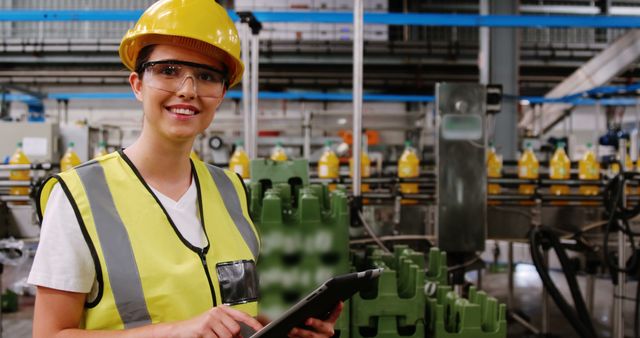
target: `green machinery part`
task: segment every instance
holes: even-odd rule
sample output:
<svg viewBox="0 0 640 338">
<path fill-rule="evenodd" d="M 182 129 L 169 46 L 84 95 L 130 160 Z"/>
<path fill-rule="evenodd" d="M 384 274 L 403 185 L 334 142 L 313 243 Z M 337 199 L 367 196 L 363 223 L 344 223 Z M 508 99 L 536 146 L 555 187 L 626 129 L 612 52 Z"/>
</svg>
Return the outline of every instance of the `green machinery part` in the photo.
<svg viewBox="0 0 640 338">
<path fill-rule="evenodd" d="M 260 304 L 262 313 L 275 317 L 331 276 L 352 271 L 351 263 L 359 270 L 377 267 L 385 268 L 374 289 L 362 291 L 346 303 L 342 315 L 336 325 L 336 337 L 349 338 L 433 337 L 437 338 L 470 337 L 506 338 L 506 306 L 472 287 L 467 300 L 456 294 L 448 284 L 447 254 L 436 248 L 429 250 L 427 262 L 423 253 L 415 251 L 404 245 L 396 245 L 391 255 L 374 246 L 367 247 L 365 253 L 349 259 L 349 207 L 346 193 L 342 188 L 330 193 L 325 185 L 308 185 L 308 166 L 305 160 L 277 162 L 269 160 L 254 160 L 251 164 L 252 181 L 249 186 L 250 214 L 261 234 L 261 256 L 259 262 L 261 299 Z"/>
<path fill-rule="evenodd" d="M 350 221 L 347 197 L 346 192 L 339 190 L 329 193 L 325 185 L 308 185 L 307 164 L 304 160 L 277 162 L 266 160 L 254 160 L 251 164 L 252 181 L 249 185 L 250 194 L 250 211 L 253 220 L 261 235 L 261 255 L 259 261 L 261 299 L 260 304 L 261 312 L 272 318 L 277 316 L 294 304 L 297 300 L 313 290 L 320 284 L 334 275 L 350 272 L 348 233 Z M 343 337 L 349 337 L 349 307 L 347 303 L 336 326 L 336 331 Z"/>
</svg>

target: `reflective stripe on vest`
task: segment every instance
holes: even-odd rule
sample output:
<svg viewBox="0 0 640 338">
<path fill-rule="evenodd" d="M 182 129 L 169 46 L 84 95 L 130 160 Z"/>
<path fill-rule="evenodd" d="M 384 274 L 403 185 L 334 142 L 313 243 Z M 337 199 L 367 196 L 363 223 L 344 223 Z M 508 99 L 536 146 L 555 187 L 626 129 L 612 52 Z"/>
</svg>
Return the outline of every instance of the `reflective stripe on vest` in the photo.
<svg viewBox="0 0 640 338">
<path fill-rule="evenodd" d="M 249 247 L 256 261 L 259 254 L 259 244 L 255 234 L 251 226 L 248 222 L 244 215 L 235 189 L 232 182 L 222 169 L 207 164 L 207 168 L 211 174 L 221 195 L 225 196 L 224 200 L 225 206 L 229 213 L 238 230 L 241 234 L 244 240 Z"/>
<path fill-rule="evenodd" d="M 108 275 L 117 307 L 125 328 L 130 328 L 150 324 L 151 320 L 145 301 L 140 278 L 128 235 L 124 225 L 115 207 L 111 193 L 108 187 L 102 166 L 98 164 L 83 166 L 75 169 L 83 184 L 89 201 L 99 237 L 106 265 L 109 271 Z"/>
</svg>

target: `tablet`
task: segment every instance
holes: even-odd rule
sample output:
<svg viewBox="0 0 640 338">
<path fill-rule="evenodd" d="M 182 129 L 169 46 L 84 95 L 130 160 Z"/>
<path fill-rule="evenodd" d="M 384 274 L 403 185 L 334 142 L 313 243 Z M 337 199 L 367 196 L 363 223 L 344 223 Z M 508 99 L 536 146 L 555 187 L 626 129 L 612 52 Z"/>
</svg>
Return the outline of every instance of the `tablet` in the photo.
<svg viewBox="0 0 640 338">
<path fill-rule="evenodd" d="M 352 297 L 355 293 L 372 286 L 374 281 L 381 275 L 383 269 L 372 269 L 366 271 L 351 273 L 334 277 L 328 280 L 292 307 L 280 317 L 269 324 L 259 331 L 249 337 L 252 338 L 279 338 L 286 337 L 289 332 L 295 327 L 305 328 L 304 322 L 311 317 L 321 319 L 325 319 L 340 301 L 345 301 Z"/>
</svg>

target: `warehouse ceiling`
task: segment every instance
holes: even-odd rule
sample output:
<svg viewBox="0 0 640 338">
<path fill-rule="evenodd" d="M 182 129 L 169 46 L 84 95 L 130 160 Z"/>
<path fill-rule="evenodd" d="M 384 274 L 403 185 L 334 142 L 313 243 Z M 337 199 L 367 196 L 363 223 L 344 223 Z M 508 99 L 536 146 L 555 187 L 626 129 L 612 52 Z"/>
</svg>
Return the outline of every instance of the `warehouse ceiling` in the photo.
<svg viewBox="0 0 640 338">
<path fill-rule="evenodd" d="M 118 37 L 126 30 L 127 23 L 118 23 L 104 34 L 93 39 L 96 29 L 78 35 L 71 27 L 68 34 L 47 34 L 51 26 L 40 27 L 39 32 L 28 31 L 29 23 L 12 23 L 5 31 L 0 49 L 0 83 L 24 86 L 34 90 L 46 92 L 53 86 L 60 84 L 85 88 L 90 85 L 126 86 L 127 74 L 117 56 Z M 370 92 L 413 94 L 432 94 L 435 82 L 477 82 L 479 77 L 477 62 L 478 56 L 478 29 L 473 27 L 412 27 L 390 26 L 388 31 L 389 41 L 364 41 L 364 90 Z M 293 90 L 350 91 L 352 87 L 352 43 L 348 41 L 309 41 L 301 40 L 269 40 L 260 42 L 260 90 L 276 91 Z M 543 95 L 602 50 L 625 31 L 620 29 L 520 29 L 520 53 L 519 90 L 521 95 Z M 399 1 L 389 0 L 389 12 L 478 13 L 478 1 Z M 567 11 L 583 12 L 587 10 L 601 10 L 598 1 L 521 1 L 521 7 L 526 5 L 529 12 L 538 8 L 542 12 L 561 5 Z M 639 75 L 638 67 L 634 65 L 615 79 L 612 84 L 621 84 Z M 640 2 L 627 1 L 618 5 L 639 6 Z M 68 23 L 56 23 L 63 28 Z"/>
</svg>

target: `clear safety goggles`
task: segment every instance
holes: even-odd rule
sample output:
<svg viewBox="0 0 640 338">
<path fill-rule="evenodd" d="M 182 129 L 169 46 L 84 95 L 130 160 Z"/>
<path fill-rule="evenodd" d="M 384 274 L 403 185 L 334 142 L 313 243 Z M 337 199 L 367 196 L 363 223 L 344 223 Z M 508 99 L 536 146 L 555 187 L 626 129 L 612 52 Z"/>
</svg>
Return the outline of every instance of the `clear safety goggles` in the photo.
<svg viewBox="0 0 640 338">
<path fill-rule="evenodd" d="M 207 65 L 183 61 L 173 60 L 162 60 L 160 61 L 150 61 L 145 63 L 140 66 L 140 71 L 145 71 L 145 81 L 150 87 L 161 90 L 171 92 L 178 92 L 186 83 L 188 78 L 191 78 L 195 92 L 198 96 L 216 98 L 222 97 L 224 91 L 226 80 L 226 74 L 221 71 Z"/>
</svg>

